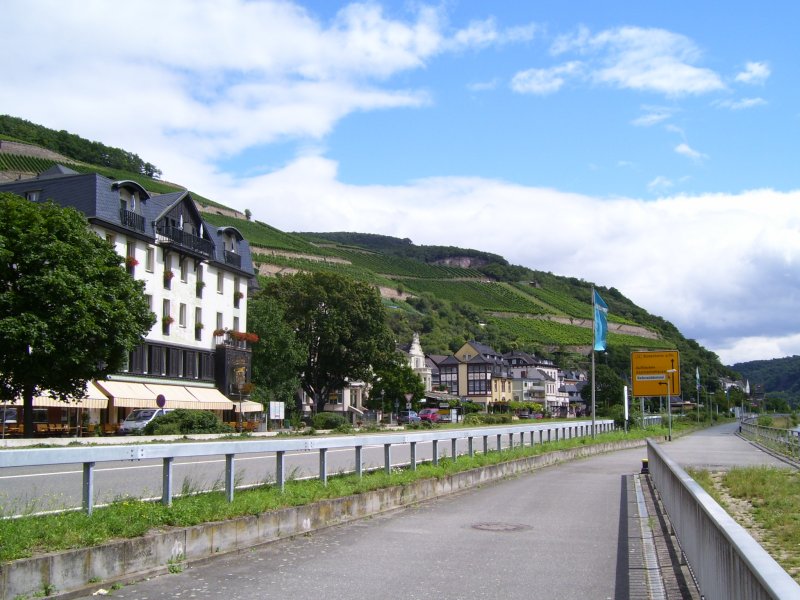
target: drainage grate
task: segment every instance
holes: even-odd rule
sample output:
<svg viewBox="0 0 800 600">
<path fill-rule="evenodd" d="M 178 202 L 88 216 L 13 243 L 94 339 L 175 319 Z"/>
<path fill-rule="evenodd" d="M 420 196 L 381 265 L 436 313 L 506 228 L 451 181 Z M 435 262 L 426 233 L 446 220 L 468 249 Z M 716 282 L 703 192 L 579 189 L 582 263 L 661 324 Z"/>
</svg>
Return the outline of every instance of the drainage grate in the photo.
<svg viewBox="0 0 800 600">
<path fill-rule="evenodd" d="M 514 532 L 530 530 L 531 528 L 529 525 L 521 524 L 497 522 L 480 522 L 472 525 L 472 528 L 483 531 L 504 532 Z"/>
</svg>

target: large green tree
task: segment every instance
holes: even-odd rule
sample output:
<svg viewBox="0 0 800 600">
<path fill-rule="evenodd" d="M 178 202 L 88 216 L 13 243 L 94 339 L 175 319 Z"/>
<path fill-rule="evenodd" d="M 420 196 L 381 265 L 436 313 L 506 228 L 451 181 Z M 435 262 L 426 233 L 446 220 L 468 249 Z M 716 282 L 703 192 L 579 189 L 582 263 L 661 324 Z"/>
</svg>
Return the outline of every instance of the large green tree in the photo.
<svg viewBox="0 0 800 600">
<path fill-rule="evenodd" d="M 265 401 L 273 400 L 278 401 L 291 402 L 300 385 L 299 375 L 305 363 L 304 349 L 295 335 L 292 326 L 285 320 L 282 307 L 276 298 L 265 293 L 258 293 L 248 303 L 248 330 L 259 335 L 259 342 L 253 346 L 252 363 L 252 381 L 256 387 L 255 398 Z"/>
<path fill-rule="evenodd" d="M 599 415 L 607 416 L 612 407 L 623 403 L 623 398 L 624 382 L 611 367 L 604 364 L 597 364 L 595 372 L 595 405 L 596 410 Z M 591 384 L 584 387 L 581 391 L 581 397 L 586 403 L 589 410 L 591 409 Z"/>
<path fill-rule="evenodd" d="M 60 207 L 52 203 L 38 204 L 12 194 L 0 194 L 0 395 L 7 400 L 23 399 L 24 432 L 27 437 L 33 435 L 33 397 L 44 392 L 64 401 L 84 395 L 87 380 L 101 377 L 120 368 L 129 350 L 139 343 L 156 321 L 143 295 L 143 283 L 133 280 L 122 266 L 122 259 L 107 242 L 91 231 L 85 216 L 73 209 Z"/>
<path fill-rule="evenodd" d="M 371 388 L 369 406 L 374 409 L 380 409 L 387 412 L 393 412 L 395 408 L 404 409 L 407 401 L 407 394 L 411 394 L 412 406 L 416 409 L 420 401 L 425 395 L 425 388 L 421 379 L 412 369 L 403 355 L 396 351 L 389 360 L 375 369 L 373 383 Z"/>
<path fill-rule="evenodd" d="M 329 393 L 344 386 L 348 380 L 370 380 L 374 370 L 385 362 L 394 351 L 393 337 L 386 323 L 385 311 L 377 290 L 367 284 L 331 273 L 302 273 L 270 280 L 263 293 L 277 300 L 282 308 L 285 320 L 294 332 L 304 351 L 304 363 L 301 368 L 300 379 L 302 389 L 314 399 L 317 413 L 323 409 Z"/>
</svg>

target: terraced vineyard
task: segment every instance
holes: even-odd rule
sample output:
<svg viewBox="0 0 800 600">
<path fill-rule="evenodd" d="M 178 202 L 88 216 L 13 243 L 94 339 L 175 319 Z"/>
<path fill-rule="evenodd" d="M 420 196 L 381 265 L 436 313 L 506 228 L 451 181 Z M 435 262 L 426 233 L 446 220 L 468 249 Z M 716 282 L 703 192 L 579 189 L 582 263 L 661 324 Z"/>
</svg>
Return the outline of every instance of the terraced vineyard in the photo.
<svg viewBox="0 0 800 600">
<path fill-rule="evenodd" d="M 18 155 L 6 153 L 0 153 L 0 170 L 7 171 L 18 171 L 34 173 L 38 173 L 46 170 L 56 164 L 54 161 L 47 159 L 30 156 Z"/>
<path fill-rule="evenodd" d="M 492 317 L 489 321 L 503 332 L 523 346 L 541 344 L 556 346 L 590 346 L 593 342 L 593 331 L 591 327 L 582 327 L 544 319 L 519 318 L 515 317 L 507 318 Z M 674 343 L 661 339 L 653 339 L 624 334 L 609 332 L 608 343 L 617 346 L 623 346 L 642 349 L 667 349 L 675 347 Z"/>
<path fill-rule="evenodd" d="M 508 312 L 532 314 L 546 314 L 542 306 L 527 300 L 504 283 L 476 281 L 454 281 L 398 278 L 397 281 L 402 283 L 405 288 L 413 293 L 429 293 L 437 297 L 455 302 L 472 304 L 478 308 L 490 311 Z"/>
<path fill-rule="evenodd" d="M 481 278 L 482 274 L 476 270 L 463 268 L 428 264 L 417 260 L 360 250 L 339 247 L 329 248 L 331 254 L 346 259 L 353 264 L 378 273 L 400 277 L 434 279 L 477 278 Z"/>
<path fill-rule="evenodd" d="M 592 319 L 592 308 L 591 301 L 588 297 L 586 303 L 581 302 L 572 297 L 557 291 L 523 284 L 517 284 L 516 287 L 525 293 L 535 297 L 565 315 L 579 318 L 588 319 Z"/>
<path fill-rule="evenodd" d="M 264 263 L 307 272 L 322 272 L 335 273 L 374 285 L 389 287 L 393 288 L 397 287 L 397 283 L 378 274 L 363 268 L 348 264 L 315 260 L 302 258 L 295 258 L 277 255 L 254 254 L 253 258 L 256 263 Z"/>
</svg>

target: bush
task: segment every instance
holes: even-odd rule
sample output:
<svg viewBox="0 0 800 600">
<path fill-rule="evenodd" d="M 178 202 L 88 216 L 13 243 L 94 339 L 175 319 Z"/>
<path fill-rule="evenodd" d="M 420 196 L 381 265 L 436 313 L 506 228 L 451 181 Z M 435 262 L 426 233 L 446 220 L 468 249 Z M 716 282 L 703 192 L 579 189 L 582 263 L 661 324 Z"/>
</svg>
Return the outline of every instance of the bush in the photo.
<svg viewBox="0 0 800 600">
<path fill-rule="evenodd" d="M 464 423 L 468 425 L 495 424 L 509 424 L 513 422 L 512 415 L 510 414 L 496 414 L 475 413 L 467 415 L 464 419 Z"/>
<path fill-rule="evenodd" d="M 147 424 L 143 430 L 143 435 L 173 435 L 197 433 L 231 433 L 233 429 L 221 422 L 214 412 L 198 410 L 176 409 L 162 416 L 157 417 Z"/>
<path fill-rule="evenodd" d="M 313 429 L 322 430 L 333 430 L 342 425 L 346 425 L 347 423 L 346 419 L 341 415 L 335 413 L 325 412 L 314 415 L 311 421 L 311 425 Z"/>
</svg>

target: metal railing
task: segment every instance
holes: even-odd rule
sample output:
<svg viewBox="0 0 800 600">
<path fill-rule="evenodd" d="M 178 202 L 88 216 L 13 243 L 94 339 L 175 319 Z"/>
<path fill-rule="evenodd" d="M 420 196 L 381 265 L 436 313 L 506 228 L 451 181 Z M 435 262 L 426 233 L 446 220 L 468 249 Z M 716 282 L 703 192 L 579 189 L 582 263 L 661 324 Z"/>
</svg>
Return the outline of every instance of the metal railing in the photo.
<svg viewBox="0 0 800 600">
<path fill-rule="evenodd" d="M 92 514 L 94 501 L 94 470 L 97 463 L 116 461 L 162 460 L 162 504 L 171 505 L 173 496 L 173 463 L 175 458 L 226 456 L 224 484 L 228 501 L 232 503 L 234 496 L 235 461 L 236 455 L 271 452 L 275 454 L 276 485 L 283 491 L 286 482 L 285 467 L 285 454 L 294 451 L 317 451 L 319 455 L 319 480 L 328 483 L 327 452 L 332 449 L 352 448 L 354 452 L 355 474 L 363 476 L 363 449 L 367 446 L 384 446 L 384 470 L 391 472 L 392 446 L 410 444 L 410 468 L 415 471 L 417 464 L 416 444 L 429 442 L 433 444 L 433 464 L 439 464 L 438 443 L 450 441 L 453 457 L 457 456 L 457 441 L 467 439 L 469 456 L 474 454 L 474 439 L 482 439 L 483 453 L 489 452 L 489 438 L 496 438 L 496 450 L 502 450 L 502 438 L 507 437 L 510 447 L 515 447 L 515 438 L 520 446 L 525 446 L 525 437 L 529 437 L 529 444 L 542 443 L 578 437 L 591 436 L 591 421 L 573 422 L 441 431 L 309 438 L 305 437 L 298 438 L 238 441 L 220 441 L 200 443 L 149 444 L 104 447 L 70 447 L 5 450 L 0 453 L 0 468 L 69 464 L 83 464 L 82 493 L 82 508 L 88 514 Z M 614 430 L 614 420 L 597 420 L 597 434 Z"/>
<path fill-rule="evenodd" d="M 740 422 L 741 432 L 744 436 L 760 443 L 769 448 L 794 459 L 800 459 L 800 431 L 792 429 L 783 429 L 758 425 L 755 418 L 745 418 Z"/>
<path fill-rule="evenodd" d="M 648 464 L 651 476 L 679 542 L 698 583 L 701 594 L 708 600 L 800 599 L 800 587 L 784 569 L 695 481 L 652 440 L 648 440 Z"/>
</svg>

